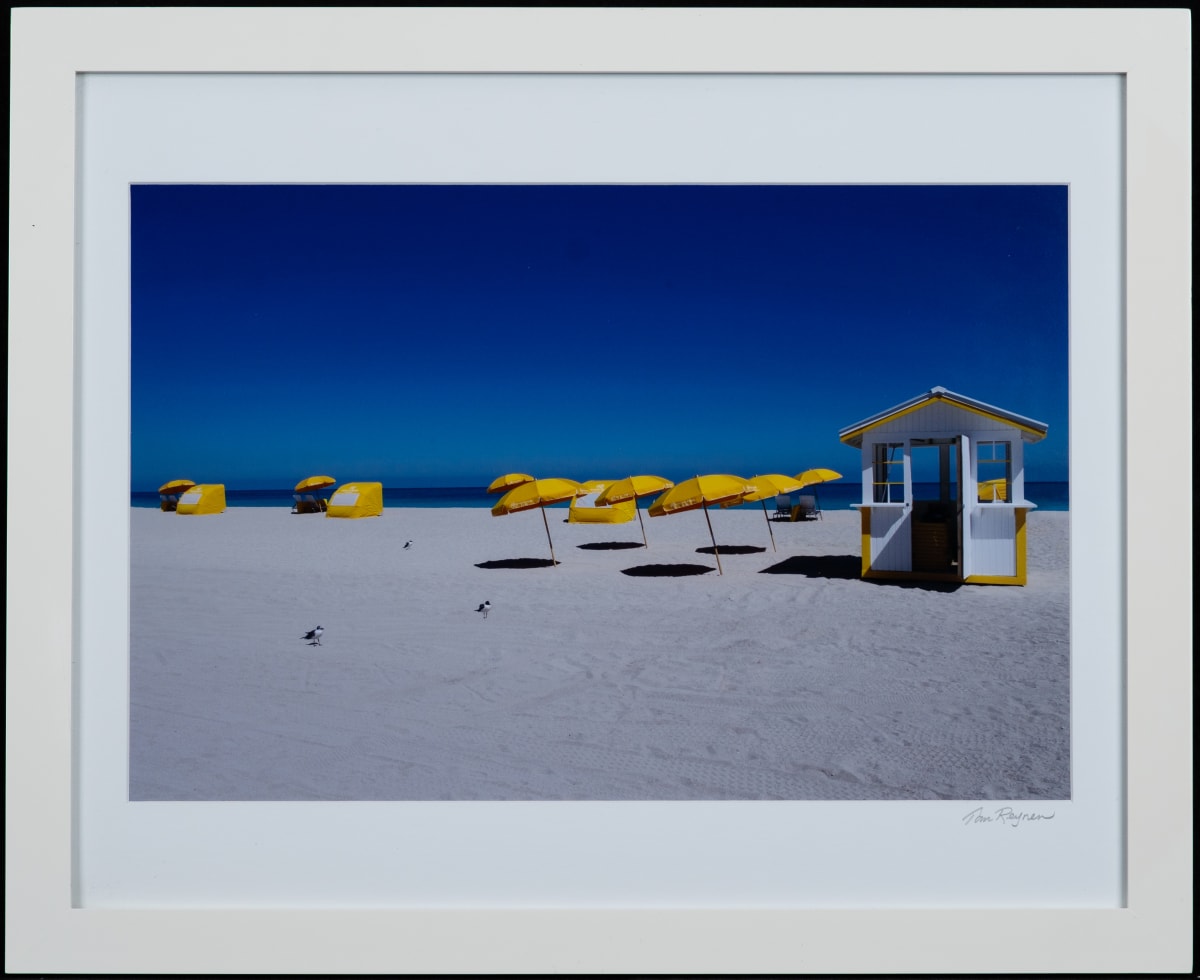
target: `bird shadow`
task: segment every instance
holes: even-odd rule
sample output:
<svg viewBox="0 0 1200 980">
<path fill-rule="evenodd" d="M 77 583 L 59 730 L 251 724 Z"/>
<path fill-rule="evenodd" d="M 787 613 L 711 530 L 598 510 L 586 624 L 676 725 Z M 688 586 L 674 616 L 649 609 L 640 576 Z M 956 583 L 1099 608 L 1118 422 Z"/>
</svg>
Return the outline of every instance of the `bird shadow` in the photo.
<svg viewBox="0 0 1200 980">
<path fill-rule="evenodd" d="M 677 577 L 704 574 L 715 570 L 709 566 L 681 563 L 677 564 L 658 564 L 637 566 L 621 570 L 622 574 L 638 577 Z"/>
<path fill-rule="evenodd" d="M 475 567 L 486 569 L 521 569 L 549 567 L 559 563 L 549 559 L 527 558 L 494 560 L 476 563 Z"/>
<path fill-rule="evenodd" d="M 712 555 L 718 553 L 722 555 L 738 555 L 762 553 L 766 551 L 765 547 L 755 546 L 719 546 L 715 549 L 710 546 L 695 549 L 697 553 Z"/>
<path fill-rule="evenodd" d="M 622 550 L 640 548 L 645 548 L 644 544 L 633 542 L 614 541 L 612 542 L 593 542 L 576 545 L 579 549 L 588 550 Z"/>
</svg>

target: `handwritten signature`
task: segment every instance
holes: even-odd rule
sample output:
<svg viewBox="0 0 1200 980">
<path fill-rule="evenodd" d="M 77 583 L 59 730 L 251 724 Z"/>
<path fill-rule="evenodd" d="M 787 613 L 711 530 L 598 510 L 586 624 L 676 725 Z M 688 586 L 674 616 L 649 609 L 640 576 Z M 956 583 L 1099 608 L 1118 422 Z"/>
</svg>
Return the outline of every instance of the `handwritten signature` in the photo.
<svg viewBox="0 0 1200 980">
<path fill-rule="evenodd" d="M 972 810 L 962 817 L 963 826 L 972 826 L 982 824 L 994 824 L 1002 826 L 1015 827 L 1054 819 L 1055 812 L 1043 813 L 1020 811 L 1016 810 L 1009 806 L 998 807 L 989 812 L 985 812 L 985 808 L 981 806 Z"/>
</svg>

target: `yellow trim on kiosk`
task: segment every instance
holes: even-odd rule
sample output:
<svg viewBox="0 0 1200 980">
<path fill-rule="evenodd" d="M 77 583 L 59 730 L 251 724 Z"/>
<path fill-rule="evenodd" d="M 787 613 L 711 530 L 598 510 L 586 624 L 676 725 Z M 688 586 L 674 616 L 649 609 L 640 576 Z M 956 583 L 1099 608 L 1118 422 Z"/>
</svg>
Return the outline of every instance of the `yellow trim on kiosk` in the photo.
<svg viewBox="0 0 1200 980">
<path fill-rule="evenodd" d="M 1026 551 L 1026 516 L 1029 511 L 1025 508 L 1017 508 L 1014 515 L 1015 525 L 1016 569 L 1016 576 L 1021 585 L 1025 585 L 1027 576 Z"/>
<path fill-rule="evenodd" d="M 865 579 L 870 571 L 872 558 L 871 551 L 870 516 L 871 512 L 870 508 L 862 508 L 860 512 L 861 524 L 861 574 Z"/>
<path fill-rule="evenodd" d="M 932 399 L 922 401 L 917 404 L 890 414 L 860 428 L 847 433 L 840 438 L 842 442 L 847 443 L 868 431 L 918 410 L 925 408 Z"/>
</svg>

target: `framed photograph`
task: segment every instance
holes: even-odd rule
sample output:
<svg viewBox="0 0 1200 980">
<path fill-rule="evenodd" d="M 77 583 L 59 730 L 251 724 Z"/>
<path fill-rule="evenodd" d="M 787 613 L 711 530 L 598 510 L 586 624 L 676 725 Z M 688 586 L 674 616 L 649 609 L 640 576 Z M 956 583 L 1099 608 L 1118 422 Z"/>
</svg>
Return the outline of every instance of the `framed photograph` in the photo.
<svg viewBox="0 0 1200 980">
<path fill-rule="evenodd" d="M 13 12 L 9 469 L 40 492 L 9 491 L 7 968 L 10 972 L 1172 972 L 1191 967 L 1191 510 L 1150 499 L 1190 459 L 1190 49 L 1188 11 L 27 9 Z M 823 492 L 827 542 L 787 556 L 796 518 L 823 516 L 803 486 L 698 485 L 621 511 L 619 532 L 581 486 L 560 495 L 517 470 L 633 459 L 630 439 L 560 448 L 579 430 L 596 434 L 604 383 L 631 397 L 635 383 L 656 380 L 671 392 L 682 353 L 673 340 L 630 345 L 637 369 L 563 370 L 566 359 L 601 358 L 621 319 L 601 298 L 603 279 L 654 285 L 625 294 L 656 314 L 636 321 L 643 338 L 657 322 L 699 332 L 686 371 L 753 403 L 757 357 L 766 417 L 736 423 L 849 474 L 856 515 Z M 588 639 L 605 615 L 596 576 L 622 581 L 628 604 L 680 587 L 695 636 L 675 630 L 680 662 L 590 657 Z M 410 406 L 406 486 L 481 486 L 471 519 L 432 512 L 372 546 L 368 521 L 323 521 L 388 511 L 397 439 L 364 419 L 401 401 Z M 183 472 L 244 442 L 230 503 L 284 481 L 287 576 L 253 558 L 267 553 L 256 523 L 185 515 L 225 508 L 223 474 Z M 805 684 L 754 659 L 796 642 L 768 615 L 771 594 L 812 581 L 806 619 L 820 677 Z M 837 650 L 859 656 L 870 635 L 896 660 L 935 657 L 917 709 L 904 699 L 904 670 L 839 672 Z M 684 663 L 713 623 L 760 612 L 748 673 L 706 646 L 701 669 Z M 323 559 L 391 567 L 399 557 L 415 570 L 398 585 L 420 599 L 419 617 L 382 587 L 339 588 Z M 523 634 L 543 665 L 523 707 L 478 657 L 504 660 Z M 875 750 L 849 747 L 871 725 L 856 702 L 869 678 L 898 703 Z M 377 658 L 337 659 L 339 633 L 402 656 L 412 640 L 438 662 L 392 669 Z M 748 684 L 775 684 L 801 702 L 737 727 Z M 355 673 L 376 705 L 366 735 L 329 686 Z M 647 708 L 622 703 L 643 671 L 670 671 L 672 698 Z M 766 784 L 798 723 L 819 761 Z M 913 364 L 939 365 L 1020 403 L 942 388 Z M 652 716 L 700 742 L 667 749 L 644 740 L 630 748 Z M 732 412 L 697 412 L 758 466 L 749 439 L 737 437 Z M 971 781 L 963 758 L 1011 753 L 987 781 Z M 705 456 L 709 437 L 681 439 L 671 474 Z M 687 704 L 732 733 L 727 745 L 687 723 Z M 527 577 L 560 579 L 556 620 Z M 866 621 L 849 595 L 869 578 L 879 618 Z M 170 556 L 148 549 L 150 517 L 171 528 Z M 496 594 L 459 594 L 458 562 Z M 335 477 L 299 471 L 319 444 Z M 381 282 L 408 293 L 409 307 L 367 295 Z M 825 321 L 779 315 L 803 295 Z M 482 732 L 505 745 L 464 766 Z M 456 282 L 486 283 L 490 300 L 455 295 Z M 751 561 L 789 575 L 739 582 Z M 644 518 L 714 504 L 708 527 L 696 515 Z M 621 717 L 596 726 L 572 703 Z M 491 707 L 504 724 L 473 726 L 470 718 Z M 613 426 L 633 432 L 641 417 L 609 413 Z M 556 691 L 553 715 L 532 707 L 544 691 Z M 954 620 L 938 600 L 966 597 Z M 446 540 L 500 544 L 451 551 Z"/>
</svg>

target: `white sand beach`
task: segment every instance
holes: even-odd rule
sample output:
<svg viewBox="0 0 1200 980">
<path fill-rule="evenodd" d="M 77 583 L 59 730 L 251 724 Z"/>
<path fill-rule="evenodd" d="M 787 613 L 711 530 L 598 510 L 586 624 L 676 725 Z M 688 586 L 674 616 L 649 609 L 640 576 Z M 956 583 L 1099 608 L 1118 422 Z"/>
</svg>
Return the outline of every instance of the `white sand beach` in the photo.
<svg viewBox="0 0 1200 980">
<path fill-rule="evenodd" d="M 375 518 L 339 520 L 269 508 L 232 508 L 220 515 L 189 516 L 131 509 L 130 799 L 137 800 L 729 800 L 1064 799 L 1070 797 L 1068 512 L 1031 512 L 1028 521 L 1028 583 L 1025 587 L 880 584 L 859 579 L 859 514 L 828 510 L 821 521 L 772 524 L 778 550 L 774 552 L 760 506 L 710 511 L 724 573 L 718 576 L 702 512 L 645 519 L 647 548 L 636 521 L 616 526 L 567 525 L 563 508 L 547 511 L 559 565 L 553 568 L 539 512 L 495 518 L 485 509 L 392 508 Z M 326 629 L 318 647 L 300 638 L 318 624 Z"/>
</svg>

